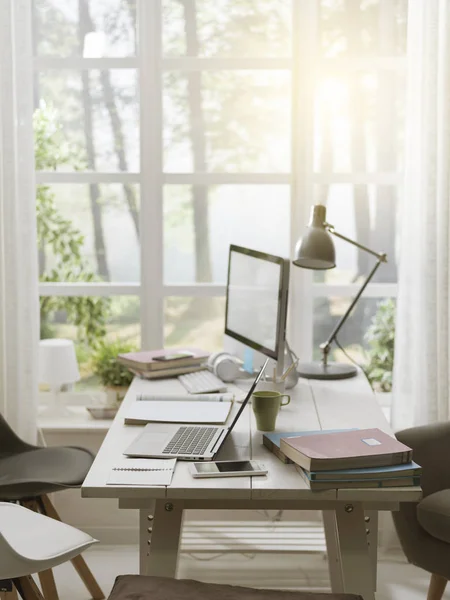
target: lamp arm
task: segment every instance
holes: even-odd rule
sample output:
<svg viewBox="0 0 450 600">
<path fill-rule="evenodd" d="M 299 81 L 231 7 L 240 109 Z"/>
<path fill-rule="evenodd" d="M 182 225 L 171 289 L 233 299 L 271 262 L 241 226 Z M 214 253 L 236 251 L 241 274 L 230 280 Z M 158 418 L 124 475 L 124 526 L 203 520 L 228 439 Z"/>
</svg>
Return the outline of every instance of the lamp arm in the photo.
<svg viewBox="0 0 450 600">
<path fill-rule="evenodd" d="M 335 236 L 359 248 L 360 249 L 365 251 L 379 259 L 380 262 L 387 262 L 387 258 L 385 253 L 379 253 L 361 244 L 356 241 L 349 238 L 335 231 L 334 226 L 327 223 L 325 223 L 325 228 L 331 233 Z"/>
<path fill-rule="evenodd" d="M 323 355 L 323 361 L 326 366 L 327 363 L 327 358 L 330 347 L 343 325 L 347 319 L 369 283 L 375 274 L 382 262 L 386 262 L 386 255 L 383 254 L 378 255 L 378 260 L 367 277 L 345 313 L 339 321 L 325 343 L 321 344 L 320 348 L 321 348 Z"/>
</svg>

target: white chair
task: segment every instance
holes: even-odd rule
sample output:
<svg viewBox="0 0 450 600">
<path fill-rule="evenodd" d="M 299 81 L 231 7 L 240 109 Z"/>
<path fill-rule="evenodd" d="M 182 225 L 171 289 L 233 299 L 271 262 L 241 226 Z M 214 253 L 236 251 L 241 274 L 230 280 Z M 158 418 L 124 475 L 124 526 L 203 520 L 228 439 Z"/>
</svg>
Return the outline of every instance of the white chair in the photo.
<svg viewBox="0 0 450 600">
<path fill-rule="evenodd" d="M 40 573 L 41 582 L 47 571 L 60 564 L 77 556 L 90 546 L 97 542 L 94 538 L 75 528 L 64 523 L 32 511 L 16 504 L 5 502 L 0 502 L 0 590 L 3 582 L 11 580 L 16 589 L 24 600 L 44 600 L 43 597 L 30 574 Z M 1 598 L 10 596 L 0 591 Z M 56 588 L 53 597 L 58 598 Z M 12 598 L 17 595 L 13 590 Z M 53 600 L 47 597 L 45 600 Z"/>
</svg>

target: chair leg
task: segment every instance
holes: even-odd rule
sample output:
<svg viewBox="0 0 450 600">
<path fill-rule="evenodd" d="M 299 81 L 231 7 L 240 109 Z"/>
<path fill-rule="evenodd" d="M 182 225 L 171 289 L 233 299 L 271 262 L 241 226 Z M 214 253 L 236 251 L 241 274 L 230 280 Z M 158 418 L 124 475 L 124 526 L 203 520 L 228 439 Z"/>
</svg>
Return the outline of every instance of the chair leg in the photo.
<svg viewBox="0 0 450 600">
<path fill-rule="evenodd" d="M 18 600 L 18 597 L 17 590 L 14 584 L 13 583 L 13 588 L 11 592 L 9 594 L 9 598 L 7 594 L 7 600 Z"/>
<path fill-rule="evenodd" d="M 18 600 L 18 596 L 16 587 L 15 586 L 13 582 L 13 584 L 12 591 L 6 593 L 5 600 Z"/>
<path fill-rule="evenodd" d="M 428 591 L 427 600 L 441 600 L 443 596 L 447 583 L 447 579 L 439 575 L 433 574 L 431 576 L 430 583 Z"/>
<path fill-rule="evenodd" d="M 59 600 L 59 596 L 57 590 L 53 572 L 51 569 L 49 569 L 38 573 L 38 575 L 42 590 L 45 600 Z"/>
<path fill-rule="evenodd" d="M 13 580 L 14 584 L 23 600 L 45 600 L 31 575 L 22 577 Z"/>
<path fill-rule="evenodd" d="M 17 600 L 17 593 L 13 580 L 8 580 L 11 584 L 11 591 L 0 591 L 0 600 Z M 1 582 L 0 580 L 0 588 L 4 588 L 6 586 L 2 585 L 6 582 L 2 580 Z"/>
<path fill-rule="evenodd" d="M 55 581 L 52 569 L 47 569 L 47 570 L 39 572 L 38 575 L 45 600 L 59 600 L 59 598 Z M 41 512 L 39 503 L 34 499 L 28 499 L 19 501 L 21 505 L 35 512 Z"/>
<path fill-rule="evenodd" d="M 95 578 L 81 555 L 79 555 L 71 560 L 72 564 L 94 600 L 103 600 L 105 597 Z M 44 495 L 39 498 L 39 502 L 43 513 L 48 516 L 57 520 L 62 521 L 48 496 Z"/>
</svg>

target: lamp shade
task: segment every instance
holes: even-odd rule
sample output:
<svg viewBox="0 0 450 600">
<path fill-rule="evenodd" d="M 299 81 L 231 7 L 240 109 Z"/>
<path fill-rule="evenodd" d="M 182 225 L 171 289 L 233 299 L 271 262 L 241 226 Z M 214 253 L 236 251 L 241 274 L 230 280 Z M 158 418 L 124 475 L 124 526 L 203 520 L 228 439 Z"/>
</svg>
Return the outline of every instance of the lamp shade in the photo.
<svg viewBox="0 0 450 600">
<path fill-rule="evenodd" d="M 66 339 L 47 339 L 39 341 L 39 383 L 43 383 L 51 385 L 60 385 L 74 383 L 80 379 L 80 375 L 73 341 Z"/>
<path fill-rule="evenodd" d="M 300 267 L 317 270 L 333 269 L 336 265 L 335 258 L 335 249 L 333 240 L 326 228 L 326 207 L 322 205 L 317 205 L 312 207 L 310 223 L 306 232 L 302 239 L 300 239 L 296 246 L 293 264 Z"/>
</svg>

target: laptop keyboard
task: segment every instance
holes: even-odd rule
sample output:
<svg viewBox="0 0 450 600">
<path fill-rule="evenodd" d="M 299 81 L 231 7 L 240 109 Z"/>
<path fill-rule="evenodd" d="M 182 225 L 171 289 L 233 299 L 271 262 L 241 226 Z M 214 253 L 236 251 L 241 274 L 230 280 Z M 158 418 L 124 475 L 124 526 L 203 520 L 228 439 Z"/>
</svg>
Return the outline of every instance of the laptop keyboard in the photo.
<svg viewBox="0 0 450 600">
<path fill-rule="evenodd" d="M 218 430 L 220 428 L 214 427 L 197 427 L 180 427 L 164 449 L 162 454 L 183 454 L 200 455 L 205 452 L 214 435 Z"/>
</svg>

